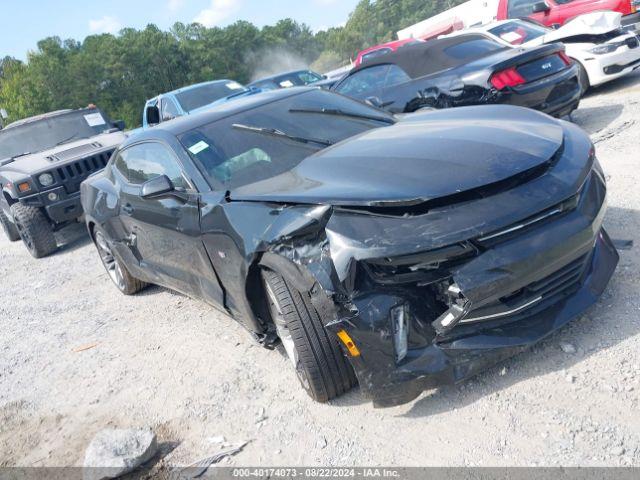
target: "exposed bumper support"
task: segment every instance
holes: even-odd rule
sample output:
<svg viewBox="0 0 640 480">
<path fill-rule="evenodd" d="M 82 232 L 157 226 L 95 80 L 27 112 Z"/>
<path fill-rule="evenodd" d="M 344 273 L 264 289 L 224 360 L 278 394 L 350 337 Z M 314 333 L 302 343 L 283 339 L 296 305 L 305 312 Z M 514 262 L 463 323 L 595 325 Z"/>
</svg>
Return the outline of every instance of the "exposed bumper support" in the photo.
<svg viewBox="0 0 640 480">
<path fill-rule="evenodd" d="M 412 350 L 404 363 L 392 372 L 384 384 L 370 382 L 365 386 L 376 407 L 388 407 L 408 402 L 420 395 L 424 390 L 445 384 L 453 384 L 467 379 L 500 361 L 523 351 L 565 325 L 595 303 L 604 290 L 616 267 L 619 259 L 617 251 L 605 231 L 600 230 L 588 266 L 577 289 L 569 294 L 563 293 L 545 300 L 513 314 L 513 322 L 485 330 L 477 330 L 474 334 L 431 345 L 419 351 Z"/>
</svg>

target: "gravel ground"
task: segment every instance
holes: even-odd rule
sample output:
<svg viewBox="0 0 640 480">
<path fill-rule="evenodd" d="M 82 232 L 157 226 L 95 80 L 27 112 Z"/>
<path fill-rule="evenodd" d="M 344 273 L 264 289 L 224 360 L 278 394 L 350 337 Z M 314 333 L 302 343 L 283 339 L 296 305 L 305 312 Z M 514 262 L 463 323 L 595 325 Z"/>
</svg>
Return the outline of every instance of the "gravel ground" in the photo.
<svg viewBox="0 0 640 480">
<path fill-rule="evenodd" d="M 58 254 L 38 262 L 30 258 L 22 245 L 0 239 L 0 275 L 3 279 L 0 300 L 0 466 L 81 466 L 84 451 L 94 434 L 105 427 L 153 427 L 164 447 L 166 464 L 189 464 L 218 451 L 215 437 L 224 436 L 228 442 L 249 441 L 244 451 L 226 461 L 231 465 L 535 466 L 578 465 L 640 465 L 640 299 L 639 293 L 640 171 L 638 164 L 640 117 L 640 73 L 595 91 L 585 99 L 573 119 L 591 134 L 609 179 L 609 206 L 606 225 L 613 238 L 635 240 L 635 247 L 621 251 L 621 264 L 603 298 L 588 313 L 532 350 L 514 358 L 460 386 L 425 392 L 418 400 L 400 407 L 376 411 L 357 390 L 327 405 L 314 404 L 301 389 L 283 353 L 254 346 L 248 334 L 230 318 L 201 303 L 155 286 L 134 297 L 122 297 L 110 283 L 80 224 L 65 234 L 66 245 Z"/>
</svg>

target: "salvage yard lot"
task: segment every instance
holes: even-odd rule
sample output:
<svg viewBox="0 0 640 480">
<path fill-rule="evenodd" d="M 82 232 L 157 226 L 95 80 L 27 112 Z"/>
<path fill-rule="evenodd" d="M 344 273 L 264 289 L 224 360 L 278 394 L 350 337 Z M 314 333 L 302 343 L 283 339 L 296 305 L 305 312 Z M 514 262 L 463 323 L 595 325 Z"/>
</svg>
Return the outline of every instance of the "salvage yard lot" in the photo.
<svg viewBox="0 0 640 480">
<path fill-rule="evenodd" d="M 228 442 L 249 441 L 248 446 L 228 463 L 235 465 L 387 465 L 391 466 L 640 465 L 640 261 L 637 254 L 640 231 L 640 72 L 590 93 L 572 119 L 591 134 L 609 181 L 609 209 L 604 223 L 613 239 L 635 241 L 633 248 L 622 250 L 619 268 L 600 302 L 582 317 L 532 350 L 492 369 L 461 386 L 426 392 L 415 402 L 391 409 L 375 410 L 357 390 L 326 405 L 313 403 L 300 387 L 285 355 L 255 346 L 247 333 L 233 320 L 203 304 L 155 286 L 134 297 L 123 297 L 112 285 L 80 224 L 64 237 L 68 244 L 58 253 L 39 262 L 32 259 L 21 244 L 0 240 L 0 274 L 3 280 L 0 295 L 0 466 L 54 466 L 81 465 L 84 450 L 94 434 L 106 427 L 152 427 L 171 452 L 162 460 L 168 464 L 189 464 L 218 451 L 210 437 L 224 436 Z"/>
</svg>

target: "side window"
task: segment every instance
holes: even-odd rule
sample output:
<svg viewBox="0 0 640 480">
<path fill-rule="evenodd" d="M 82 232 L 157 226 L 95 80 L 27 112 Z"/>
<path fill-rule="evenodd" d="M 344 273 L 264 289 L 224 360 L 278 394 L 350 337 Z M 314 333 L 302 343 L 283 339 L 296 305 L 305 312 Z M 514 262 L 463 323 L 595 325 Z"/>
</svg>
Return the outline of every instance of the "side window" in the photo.
<svg viewBox="0 0 640 480">
<path fill-rule="evenodd" d="M 389 48 L 380 48 L 382 49 L 375 50 L 366 54 L 362 55 L 361 62 L 364 62 L 384 55 L 392 52 L 393 51 Z"/>
<path fill-rule="evenodd" d="M 411 80 L 409 76 L 403 69 L 396 65 L 390 64 L 386 79 L 385 86 L 388 87 L 405 83 Z"/>
<path fill-rule="evenodd" d="M 316 75 L 311 72 L 303 72 L 298 75 L 304 85 L 308 85 L 316 82 L 322 79 L 322 78 Z"/>
<path fill-rule="evenodd" d="M 379 96 L 385 85 L 386 76 L 389 69 L 389 65 L 380 65 L 364 69 L 350 76 L 341 83 L 336 89 L 338 92 L 351 97 L 363 100 L 373 96 Z"/>
<path fill-rule="evenodd" d="M 123 157 L 123 152 L 119 152 L 114 159 L 113 168 L 119 172 L 124 178 L 128 180 L 128 170 L 127 165 Z"/>
<path fill-rule="evenodd" d="M 173 100 L 167 98 L 163 98 L 161 102 L 161 117 L 162 121 L 167 121 L 177 117 L 180 115 L 178 110 Z"/>
<path fill-rule="evenodd" d="M 180 167 L 172 152 L 162 144 L 151 142 L 133 146 L 121 152 L 115 163 L 116 167 L 127 179 L 129 183 L 136 185 L 141 185 L 148 181 L 161 175 L 165 175 L 171 180 L 175 187 L 188 188 L 188 185 L 184 178 Z"/>
<path fill-rule="evenodd" d="M 515 18 L 526 17 L 532 14 L 534 5 L 539 1 L 537 0 L 509 0 L 508 5 L 508 11 L 507 16 L 510 18 Z"/>
</svg>

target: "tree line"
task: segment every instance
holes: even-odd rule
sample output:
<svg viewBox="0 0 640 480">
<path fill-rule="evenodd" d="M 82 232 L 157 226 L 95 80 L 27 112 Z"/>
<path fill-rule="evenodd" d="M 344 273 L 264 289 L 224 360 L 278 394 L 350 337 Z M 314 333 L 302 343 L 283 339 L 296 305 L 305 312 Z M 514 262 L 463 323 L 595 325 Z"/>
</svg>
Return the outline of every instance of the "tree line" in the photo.
<svg viewBox="0 0 640 480">
<path fill-rule="evenodd" d="M 395 38 L 395 32 L 458 4 L 464 0 L 360 0 L 345 25 L 314 33 L 310 27 L 290 19 L 281 20 L 275 25 L 259 28 L 249 22 L 240 21 L 225 27 L 207 28 L 199 24 L 177 23 L 167 32 L 151 24 L 141 30 L 126 27 L 116 35 L 106 34 L 87 36 L 84 41 L 51 37 L 39 41 L 35 50 L 28 53 L 26 63 L 10 57 L 0 58 L 0 107 L 7 111 L 10 121 L 62 108 L 79 108 L 95 102 L 113 118 L 124 119 L 129 127 L 139 126 L 145 100 L 161 93 L 194 83 L 221 78 L 235 79 L 243 84 L 253 80 L 256 75 L 282 65 L 283 69 L 309 65 L 316 70 L 324 71 L 345 65 L 361 49 Z"/>
</svg>

